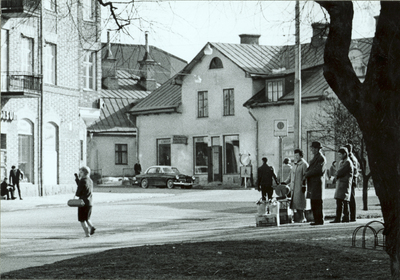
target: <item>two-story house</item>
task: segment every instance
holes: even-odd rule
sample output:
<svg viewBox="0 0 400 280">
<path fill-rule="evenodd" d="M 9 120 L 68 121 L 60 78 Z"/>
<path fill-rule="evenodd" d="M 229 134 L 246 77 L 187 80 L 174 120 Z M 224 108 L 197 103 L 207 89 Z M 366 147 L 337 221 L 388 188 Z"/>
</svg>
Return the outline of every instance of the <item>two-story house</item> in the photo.
<svg viewBox="0 0 400 280">
<path fill-rule="evenodd" d="M 282 158 L 293 155 L 293 135 L 294 109 L 293 105 L 294 75 L 294 46 L 264 46 L 257 44 L 260 36 L 242 34 L 240 44 L 208 43 L 184 69 L 130 110 L 131 114 L 137 117 L 139 156 L 143 167 L 160 164 L 177 166 L 183 172 L 195 175 L 200 183 L 221 182 L 229 184 L 240 184 L 241 155 L 250 155 L 254 176 L 262 157 L 266 156 L 278 172 Z M 308 122 L 321 107 L 329 88 L 322 74 L 324 37 L 321 32 L 325 29 L 323 24 L 313 24 L 315 35 L 310 43 L 302 45 L 302 96 L 303 150 L 307 154 L 311 139 L 315 141 L 317 128 L 309 129 Z M 289 127 L 287 137 L 276 137 L 275 126 L 279 123 L 278 129 Z M 367 53 L 367 43 L 360 42 L 362 53 Z M 334 158 L 334 151 L 326 150 L 328 159 Z"/>
<path fill-rule="evenodd" d="M 13 164 L 23 172 L 22 196 L 54 194 L 75 191 L 74 175 L 82 165 L 86 165 L 86 128 L 100 115 L 98 90 L 101 89 L 101 57 L 97 54 L 101 47 L 100 36 L 100 7 L 96 0 L 86 0 L 76 2 L 46 0 L 42 1 L 2 1 L 1 26 L 1 108 L 2 112 L 1 127 L 1 177 L 7 176 Z"/>
</svg>

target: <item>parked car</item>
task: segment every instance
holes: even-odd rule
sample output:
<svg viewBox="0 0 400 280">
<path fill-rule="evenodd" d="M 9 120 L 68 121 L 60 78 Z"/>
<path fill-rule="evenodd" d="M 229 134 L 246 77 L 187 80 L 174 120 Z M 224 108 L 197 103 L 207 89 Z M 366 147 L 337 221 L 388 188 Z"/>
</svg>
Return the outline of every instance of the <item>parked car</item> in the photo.
<svg viewBox="0 0 400 280">
<path fill-rule="evenodd" d="M 195 177 L 182 174 L 176 167 L 168 166 L 151 166 L 142 174 L 136 175 L 133 180 L 134 180 L 134 184 L 139 184 L 142 188 L 146 188 L 150 186 L 165 186 L 171 189 L 176 186 L 180 186 L 182 188 L 188 188 L 188 189 L 192 188 L 194 183 Z"/>
</svg>

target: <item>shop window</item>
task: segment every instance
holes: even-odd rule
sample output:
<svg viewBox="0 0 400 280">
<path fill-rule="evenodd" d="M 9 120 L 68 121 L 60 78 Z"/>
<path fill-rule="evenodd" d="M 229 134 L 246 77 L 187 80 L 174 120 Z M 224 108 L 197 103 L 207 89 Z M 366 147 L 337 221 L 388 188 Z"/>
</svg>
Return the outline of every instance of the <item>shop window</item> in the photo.
<svg viewBox="0 0 400 280">
<path fill-rule="evenodd" d="M 195 174 L 207 174 L 208 172 L 208 153 L 207 149 L 208 149 L 207 137 L 194 137 L 194 149 L 195 169 Z"/>
<path fill-rule="evenodd" d="M 225 152 L 224 150 L 225 160 L 225 173 L 228 174 L 235 174 L 239 173 L 239 136 L 237 135 L 234 135 L 230 136 L 224 136 L 224 146 Z"/>
<path fill-rule="evenodd" d="M 28 120 L 22 119 L 18 121 L 18 168 L 24 173 L 24 177 L 23 182 L 29 182 L 34 183 L 34 174 L 33 170 L 34 150 L 33 124 Z"/>
<path fill-rule="evenodd" d="M 128 164 L 127 159 L 128 157 L 127 144 L 115 144 L 115 164 L 120 165 L 126 165 Z"/>
<path fill-rule="evenodd" d="M 1 29 L 1 90 L 7 90 L 8 86 L 7 75 L 8 75 L 9 65 L 9 36 L 8 30 L 2 29 Z"/>
<path fill-rule="evenodd" d="M 223 92 L 224 113 L 224 116 L 233 116 L 234 114 L 234 89 L 224 89 Z"/>
<path fill-rule="evenodd" d="M 198 116 L 199 118 L 204 117 L 208 117 L 208 92 L 206 91 L 202 91 L 198 92 Z"/>
<path fill-rule="evenodd" d="M 157 139 L 157 164 L 160 165 L 165 165 L 170 166 L 171 164 L 171 139 Z"/>
<path fill-rule="evenodd" d="M 1 133 L 1 147 L 2 151 L 3 149 L 7 149 L 7 134 L 5 134 Z"/>
</svg>

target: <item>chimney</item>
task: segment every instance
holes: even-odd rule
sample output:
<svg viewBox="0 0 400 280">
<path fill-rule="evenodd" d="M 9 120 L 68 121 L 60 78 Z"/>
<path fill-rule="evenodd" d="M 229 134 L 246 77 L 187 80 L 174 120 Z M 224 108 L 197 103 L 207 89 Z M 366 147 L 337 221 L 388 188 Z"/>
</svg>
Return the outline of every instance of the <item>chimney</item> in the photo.
<svg viewBox="0 0 400 280">
<path fill-rule="evenodd" d="M 261 35 L 253 34 L 240 34 L 239 36 L 241 40 L 240 39 L 240 44 L 252 44 L 259 45 L 259 39 Z"/>
<path fill-rule="evenodd" d="M 111 49 L 110 32 L 108 29 L 107 34 L 107 52 L 105 56 L 102 60 L 101 66 L 102 70 L 102 87 L 106 89 L 118 89 L 119 87 L 118 80 L 116 72 L 116 60 L 113 55 Z"/>
<path fill-rule="evenodd" d="M 375 30 L 378 24 L 379 16 L 379 15 L 378 16 L 374 16 L 375 22 Z"/>
<path fill-rule="evenodd" d="M 155 66 L 157 63 L 151 58 L 150 54 L 150 50 L 148 42 L 148 33 L 146 30 L 145 35 L 145 53 L 142 61 L 139 62 L 140 78 L 139 84 L 147 90 L 145 91 L 152 91 L 157 88 L 157 84 L 155 78 Z"/>
<path fill-rule="evenodd" d="M 311 45 L 315 47 L 318 47 L 325 43 L 326 40 L 329 33 L 329 23 L 321 23 L 315 22 L 317 23 L 312 23 L 313 34 L 311 40 Z"/>
</svg>

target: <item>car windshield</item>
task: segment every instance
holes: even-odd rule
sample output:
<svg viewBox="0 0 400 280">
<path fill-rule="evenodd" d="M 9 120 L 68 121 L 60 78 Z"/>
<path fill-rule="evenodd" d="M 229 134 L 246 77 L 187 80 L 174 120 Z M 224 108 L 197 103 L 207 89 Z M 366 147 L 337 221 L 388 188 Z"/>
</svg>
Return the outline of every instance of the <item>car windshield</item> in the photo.
<svg viewBox="0 0 400 280">
<path fill-rule="evenodd" d="M 179 170 L 177 168 L 173 167 L 164 167 L 163 169 L 164 173 L 172 173 L 179 174 Z"/>
</svg>

